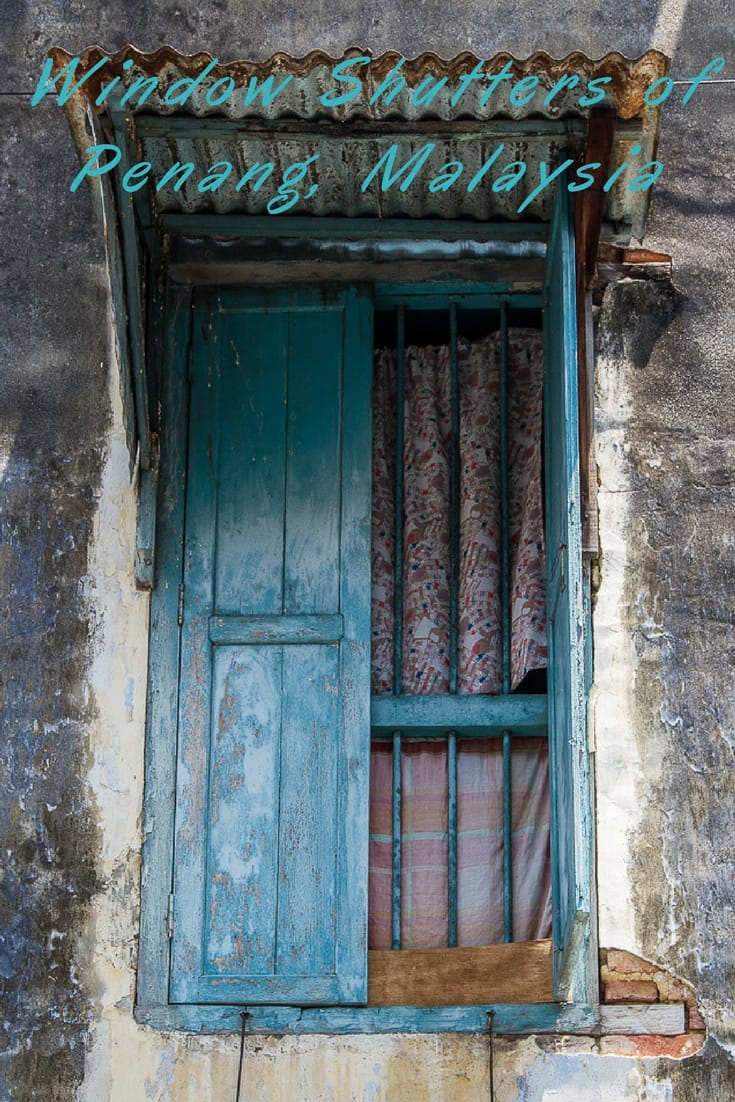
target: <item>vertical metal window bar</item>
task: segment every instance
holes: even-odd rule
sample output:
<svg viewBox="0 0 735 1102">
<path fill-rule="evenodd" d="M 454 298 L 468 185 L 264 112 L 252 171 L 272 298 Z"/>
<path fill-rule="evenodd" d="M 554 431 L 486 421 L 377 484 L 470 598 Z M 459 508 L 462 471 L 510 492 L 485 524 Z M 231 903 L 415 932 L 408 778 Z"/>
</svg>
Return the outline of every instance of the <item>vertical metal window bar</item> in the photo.
<svg viewBox="0 0 735 1102">
<path fill-rule="evenodd" d="M 450 665 L 449 694 L 456 694 L 458 681 L 459 621 L 459 547 L 460 509 L 460 409 L 457 308 L 456 303 L 451 303 L 449 309 L 450 347 L 450 392 L 451 426 L 450 481 L 450 558 L 449 569 L 450 615 Z M 448 901 L 448 947 L 455 947 L 457 943 L 457 743 L 455 731 L 447 733 L 448 798 L 447 877 Z"/>
<path fill-rule="evenodd" d="M 397 730 L 393 735 L 393 753 L 392 757 L 393 775 L 392 810 L 393 814 L 392 833 L 392 921 L 391 946 L 393 950 L 401 948 L 401 853 L 402 837 L 401 816 L 402 794 L 402 764 L 401 733 Z"/>
<path fill-rule="evenodd" d="M 404 431 L 405 375 L 404 360 L 405 338 L 405 309 L 403 305 L 397 307 L 396 328 L 396 403 L 395 488 L 394 641 L 393 680 L 394 695 L 399 695 L 402 690 L 403 601 L 404 521 Z M 401 732 L 393 732 L 393 763 L 392 884 L 392 949 L 401 949 L 401 847 L 402 843 L 401 808 L 402 763 L 401 758 Z"/>
<path fill-rule="evenodd" d="M 502 693 L 508 695 L 511 689 L 511 589 L 510 566 L 509 495 L 509 453 L 508 340 L 507 305 L 503 301 L 500 308 L 501 338 L 500 408 L 501 519 L 501 599 L 502 621 Z M 502 754 L 503 772 L 503 886 L 504 940 L 509 943 L 513 938 L 512 815 L 511 751 L 511 734 L 506 730 L 503 734 Z"/>
<path fill-rule="evenodd" d="M 449 309 L 450 333 L 450 381 L 451 426 L 449 528 L 450 533 L 449 546 L 450 559 L 449 566 L 450 620 L 450 666 L 449 689 L 450 694 L 456 694 L 458 673 L 459 571 L 460 476 L 460 418 L 459 373 L 457 337 L 457 308 L 455 303 L 451 303 Z"/>
<path fill-rule="evenodd" d="M 457 783 L 457 737 L 454 731 L 447 734 L 448 798 L 448 947 L 457 947 Z"/>
<path fill-rule="evenodd" d="M 510 666 L 511 644 L 509 561 L 510 560 L 509 521 L 509 461 L 508 420 L 508 356 L 507 307 L 504 301 L 500 308 L 501 332 L 501 351 L 499 408 L 500 424 L 500 476 L 501 498 L 501 616 L 502 638 L 502 694 L 507 695 L 510 691 Z"/>
<path fill-rule="evenodd" d="M 503 786 L 503 872 L 504 894 L 504 941 L 510 943 L 513 939 L 513 912 L 512 827 L 511 736 L 510 732 L 504 730 L 502 744 Z"/>
<path fill-rule="evenodd" d="M 402 691 L 403 600 L 404 522 L 404 435 L 405 372 L 404 361 L 405 331 L 405 308 L 401 304 L 397 309 L 396 362 L 396 394 L 395 493 L 394 604 L 394 651 L 393 672 L 394 694 L 399 695 Z"/>
</svg>

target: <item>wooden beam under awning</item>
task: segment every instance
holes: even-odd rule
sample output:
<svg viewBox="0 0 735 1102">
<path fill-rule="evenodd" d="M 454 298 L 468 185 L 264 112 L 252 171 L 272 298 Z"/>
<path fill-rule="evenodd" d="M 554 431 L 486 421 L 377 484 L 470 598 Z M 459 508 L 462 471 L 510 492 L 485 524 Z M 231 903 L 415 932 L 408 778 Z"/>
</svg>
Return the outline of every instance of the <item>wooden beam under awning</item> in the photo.
<svg viewBox="0 0 735 1102">
<path fill-rule="evenodd" d="M 593 452 L 594 414 L 594 350 L 591 305 L 591 287 L 594 276 L 606 198 L 602 184 L 608 177 L 616 130 L 616 116 L 612 110 L 596 109 L 591 112 L 587 140 L 583 157 L 583 164 L 601 164 L 601 170 L 596 174 L 594 186 L 575 195 L 575 220 L 579 412 L 580 474 L 582 497 L 582 529 L 583 552 L 588 558 L 598 555 L 597 483 Z"/>
</svg>

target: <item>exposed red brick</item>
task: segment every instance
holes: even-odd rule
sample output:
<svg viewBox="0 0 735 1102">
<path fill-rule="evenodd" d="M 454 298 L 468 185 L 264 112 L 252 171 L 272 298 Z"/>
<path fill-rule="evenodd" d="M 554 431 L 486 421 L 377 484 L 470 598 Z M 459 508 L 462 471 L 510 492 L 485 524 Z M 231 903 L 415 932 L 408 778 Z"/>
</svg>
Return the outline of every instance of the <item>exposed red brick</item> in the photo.
<svg viewBox="0 0 735 1102">
<path fill-rule="evenodd" d="M 661 1001 L 672 1002 L 693 1002 L 693 993 L 691 988 L 682 981 L 672 976 L 668 973 L 664 973 L 661 978 L 657 980 Z"/>
<path fill-rule="evenodd" d="M 654 263 L 672 263 L 672 257 L 668 254 L 659 253 L 643 248 L 624 248 L 622 251 L 624 263 L 633 263 L 637 264 Z"/>
<path fill-rule="evenodd" d="M 630 1002 L 641 1002 L 652 1003 L 658 1001 L 658 987 L 653 981 L 627 980 L 611 980 L 605 984 L 605 1001 L 609 1003 Z"/>
<path fill-rule="evenodd" d="M 706 1031 L 706 1024 L 698 1009 L 694 1006 L 691 1006 L 689 1010 L 688 1019 L 688 1029 L 694 1031 Z"/>
<path fill-rule="evenodd" d="M 626 974 L 653 974 L 660 970 L 657 966 L 629 952 L 609 948 L 607 952 L 607 966 L 609 971 Z"/>
<path fill-rule="evenodd" d="M 634 1041 L 637 1053 L 643 1057 L 669 1057 L 681 1059 L 692 1055 L 701 1049 L 704 1043 L 704 1038 L 702 1034 L 683 1034 L 675 1037 L 651 1036 L 636 1036 L 628 1039 Z"/>
</svg>

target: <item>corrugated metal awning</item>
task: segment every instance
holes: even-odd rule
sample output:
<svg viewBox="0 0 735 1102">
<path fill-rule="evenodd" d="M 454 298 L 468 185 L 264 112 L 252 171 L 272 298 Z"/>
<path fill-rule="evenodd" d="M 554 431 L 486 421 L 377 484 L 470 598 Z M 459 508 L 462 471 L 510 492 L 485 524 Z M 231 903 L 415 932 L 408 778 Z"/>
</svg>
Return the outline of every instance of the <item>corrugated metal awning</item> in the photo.
<svg viewBox="0 0 735 1102">
<path fill-rule="evenodd" d="M 654 50 L 633 61 L 613 52 L 596 61 L 576 52 L 559 61 L 540 51 L 523 60 L 502 53 L 484 62 L 468 52 L 446 61 L 429 52 L 410 60 L 389 52 L 373 60 L 365 50 L 350 50 L 340 60 L 316 51 L 300 59 L 277 53 L 269 61 L 221 63 L 204 54 L 183 56 L 168 46 L 147 55 L 130 46 L 111 56 L 94 46 L 80 56 L 74 77 L 86 81 L 67 105 L 81 156 L 95 139 L 114 143 L 123 132 L 128 163 L 146 162 L 151 166 L 146 185 L 135 197 L 139 217 L 155 226 L 163 214 L 265 214 L 289 166 L 310 160 L 300 190 L 313 193 L 288 212 L 312 217 L 469 219 L 479 221 L 548 221 L 553 185 L 532 194 L 540 182 L 540 165 L 554 166 L 565 149 L 581 164 L 595 112 L 603 109 L 617 118 L 610 163 L 599 185 L 628 163 L 605 196 L 604 237 L 621 242 L 643 234 L 649 192 L 630 192 L 627 185 L 637 168 L 655 157 L 659 109 L 645 105 L 644 91 L 667 71 L 668 59 Z M 400 181 L 383 191 L 384 175 L 370 172 L 394 146 L 393 169 L 426 150 L 425 162 L 405 189 Z M 192 173 L 180 188 L 160 183 L 172 164 L 193 165 Z M 238 184 L 253 166 L 273 165 L 271 175 L 259 187 Z M 448 163 L 462 164 L 462 174 L 446 189 L 431 183 Z M 512 163 L 527 166 L 517 185 L 504 190 L 500 177 Z M 230 173 L 215 187 L 201 186 L 215 166 L 232 165 Z M 127 95 L 125 128 L 115 127 L 115 96 Z M 56 74 L 73 59 L 59 48 L 52 52 Z M 271 97 L 254 94 L 270 80 Z M 184 103 L 173 102 L 186 87 L 190 89 Z M 593 102 L 604 88 L 604 103 Z M 350 95 L 350 102 L 332 102 Z M 134 88 L 149 90 L 140 97 Z"/>
</svg>

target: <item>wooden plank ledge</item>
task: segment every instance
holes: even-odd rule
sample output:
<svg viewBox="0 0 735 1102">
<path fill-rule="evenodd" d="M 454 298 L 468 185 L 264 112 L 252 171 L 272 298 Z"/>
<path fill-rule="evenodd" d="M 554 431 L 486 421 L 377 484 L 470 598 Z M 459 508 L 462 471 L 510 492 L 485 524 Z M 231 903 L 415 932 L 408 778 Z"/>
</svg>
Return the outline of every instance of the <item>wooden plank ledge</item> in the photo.
<svg viewBox="0 0 735 1102">
<path fill-rule="evenodd" d="M 658 1003 L 656 1004 L 634 1004 L 604 1005 L 600 1007 L 600 1022 L 602 1035 L 643 1035 L 676 1036 L 686 1032 L 684 1003 Z"/>
<path fill-rule="evenodd" d="M 419 950 L 373 950 L 368 953 L 368 1007 L 411 1006 L 425 1007 L 496 1004 L 505 1003 L 547 1003 L 552 1001 L 552 948 L 551 939 L 480 947 Z"/>
</svg>

